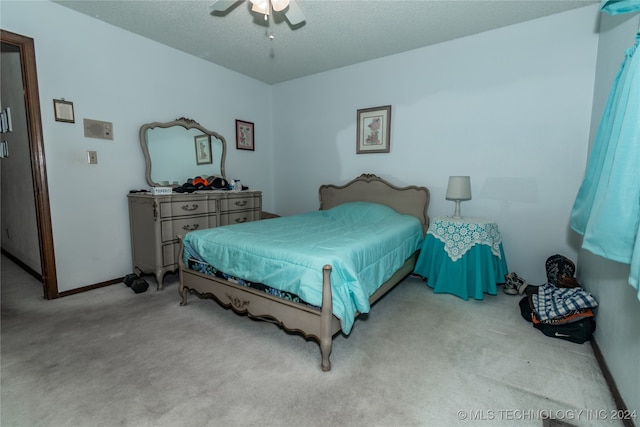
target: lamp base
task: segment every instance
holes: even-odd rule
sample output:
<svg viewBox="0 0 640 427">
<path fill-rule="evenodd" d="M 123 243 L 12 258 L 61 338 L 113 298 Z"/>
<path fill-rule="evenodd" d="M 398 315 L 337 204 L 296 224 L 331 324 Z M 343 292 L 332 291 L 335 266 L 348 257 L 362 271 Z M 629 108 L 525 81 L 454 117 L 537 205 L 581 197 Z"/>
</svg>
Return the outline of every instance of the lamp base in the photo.
<svg viewBox="0 0 640 427">
<path fill-rule="evenodd" d="M 461 201 L 459 200 L 454 201 L 456 202 L 455 209 L 453 217 L 455 219 L 461 218 L 460 209 L 460 207 Z"/>
</svg>

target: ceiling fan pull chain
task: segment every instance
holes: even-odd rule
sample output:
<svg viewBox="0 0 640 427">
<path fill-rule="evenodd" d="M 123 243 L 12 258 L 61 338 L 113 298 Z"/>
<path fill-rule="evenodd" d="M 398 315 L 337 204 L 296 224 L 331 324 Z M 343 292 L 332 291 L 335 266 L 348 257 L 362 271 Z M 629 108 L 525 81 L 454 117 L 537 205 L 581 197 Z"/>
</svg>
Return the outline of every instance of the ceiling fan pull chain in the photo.
<svg viewBox="0 0 640 427">
<path fill-rule="evenodd" d="M 273 20 L 272 20 L 268 22 L 269 32 L 269 40 L 272 41 L 273 41 L 275 37 L 272 30 L 272 24 Z M 272 5 L 270 1 L 269 2 L 269 9 L 272 9 Z M 265 20 L 267 18 L 266 14 L 265 16 Z"/>
</svg>

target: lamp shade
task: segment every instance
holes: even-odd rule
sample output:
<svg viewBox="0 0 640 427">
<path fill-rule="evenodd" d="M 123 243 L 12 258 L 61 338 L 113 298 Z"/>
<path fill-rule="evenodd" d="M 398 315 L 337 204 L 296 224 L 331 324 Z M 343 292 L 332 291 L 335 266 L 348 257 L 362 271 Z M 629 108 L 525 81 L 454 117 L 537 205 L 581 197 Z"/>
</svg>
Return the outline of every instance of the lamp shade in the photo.
<svg viewBox="0 0 640 427">
<path fill-rule="evenodd" d="M 450 176 L 449 178 L 447 190 L 446 195 L 446 200 L 471 200 L 472 196 L 471 195 L 470 176 Z"/>
</svg>

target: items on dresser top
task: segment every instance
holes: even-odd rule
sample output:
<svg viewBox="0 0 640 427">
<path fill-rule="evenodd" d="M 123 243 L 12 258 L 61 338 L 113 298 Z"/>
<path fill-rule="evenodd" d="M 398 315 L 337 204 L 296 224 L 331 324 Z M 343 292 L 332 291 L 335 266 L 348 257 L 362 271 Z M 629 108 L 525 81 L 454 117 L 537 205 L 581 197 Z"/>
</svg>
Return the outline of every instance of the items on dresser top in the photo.
<svg viewBox="0 0 640 427">
<path fill-rule="evenodd" d="M 150 191 L 151 194 L 156 195 L 166 194 L 170 194 L 173 192 L 173 188 L 169 187 L 151 187 L 149 191 Z"/>
<path fill-rule="evenodd" d="M 240 180 L 228 180 L 223 177 L 213 176 L 208 177 L 196 177 L 192 179 L 189 179 L 183 184 L 174 188 L 173 191 L 180 193 L 191 193 L 195 191 L 206 190 L 221 190 L 238 191 L 247 190 L 250 188 L 242 185 Z"/>
</svg>

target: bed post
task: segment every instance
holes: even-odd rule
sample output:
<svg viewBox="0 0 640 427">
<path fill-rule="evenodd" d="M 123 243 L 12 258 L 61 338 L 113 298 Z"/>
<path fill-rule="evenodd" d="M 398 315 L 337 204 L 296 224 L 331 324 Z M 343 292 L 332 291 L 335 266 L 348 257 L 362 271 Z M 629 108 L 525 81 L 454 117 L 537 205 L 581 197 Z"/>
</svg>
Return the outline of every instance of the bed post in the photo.
<svg viewBox="0 0 640 427">
<path fill-rule="evenodd" d="M 332 349 L 332 341 L 331 326 L 333 317 L 332 302 L 332 295 L 330 275 L 332 268 L 329 264 L 323 267 L 323 290 L 322 294 L 321 325 L 320 347 L 322 358 L 322 362 L 321 366 L 323 371 L 329 371 L 331 368 L 329 357 Z"/>
<path fill-rule="evenodd" d="M 184 288 L 183 271 L 185 265 L 183 257 L 184 249 L 184 235 L 178 235 L 177 237 L 179 240 L 180 245 L 179 246 L 178 260 L 179 268 L 179 293 L 181 297 L 180 305 L 183 306 L 187 304 L 187 300 L 188 290 Z"/>
</svg>

